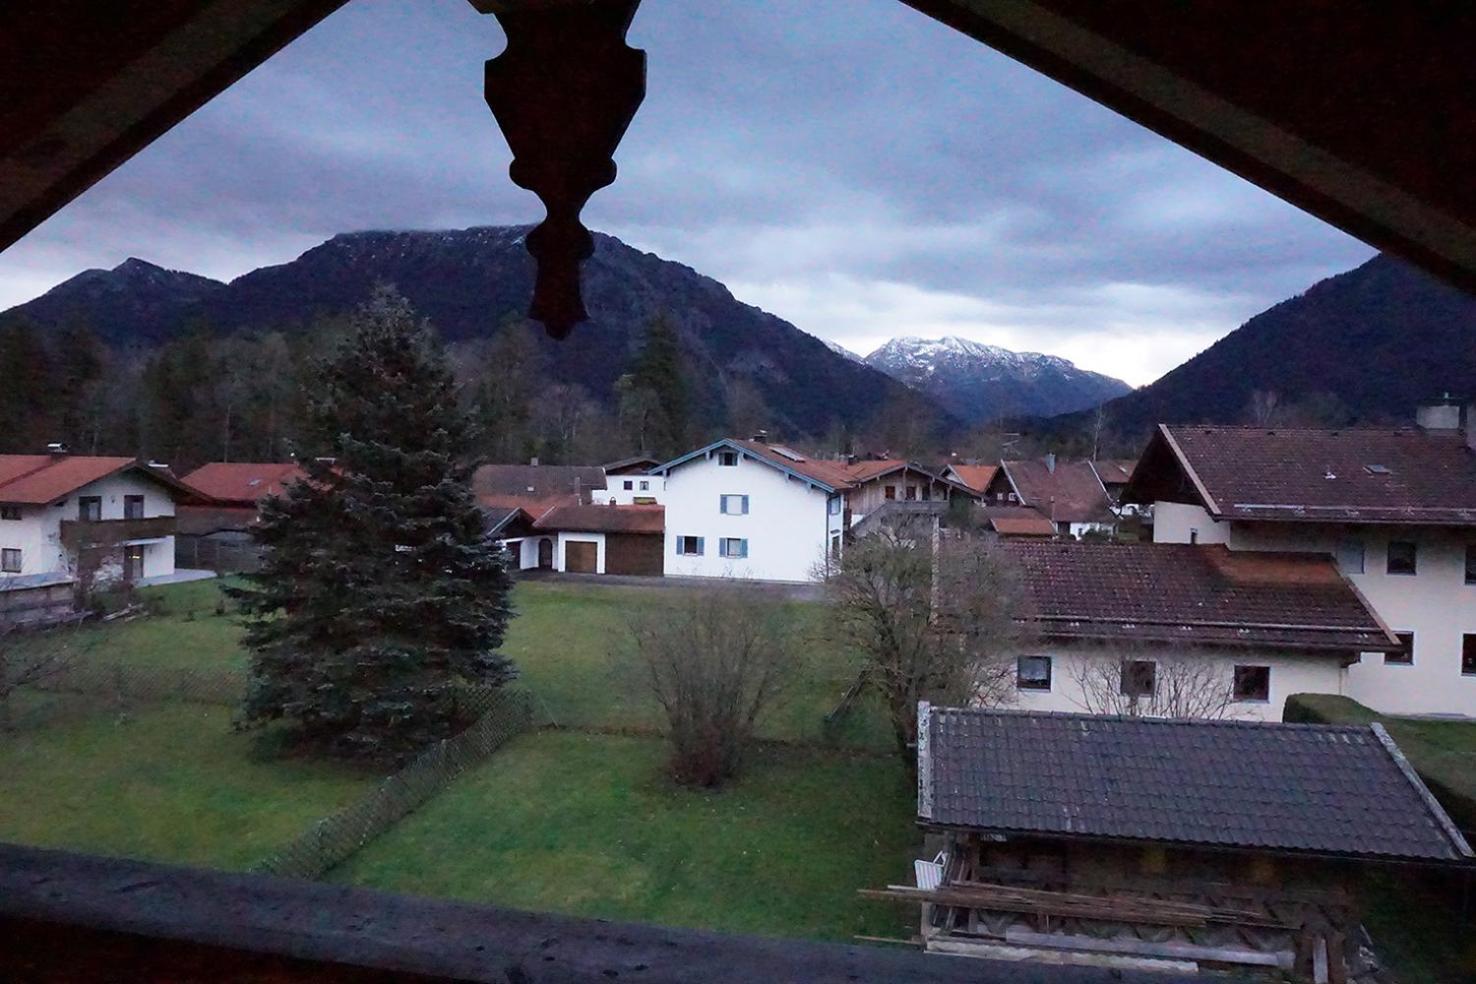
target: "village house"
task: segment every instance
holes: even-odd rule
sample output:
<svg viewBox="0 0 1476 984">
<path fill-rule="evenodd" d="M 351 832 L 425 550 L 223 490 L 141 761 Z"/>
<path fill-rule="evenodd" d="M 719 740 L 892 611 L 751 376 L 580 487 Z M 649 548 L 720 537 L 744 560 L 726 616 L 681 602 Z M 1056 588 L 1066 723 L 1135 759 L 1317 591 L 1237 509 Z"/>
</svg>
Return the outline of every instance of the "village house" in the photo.
<svg viewBox="0 0 1476 984">
<path fill-rule="evenodd" d="M 181 481 L 204 500 L 191 504 L 180 504 L 177 511 L 176 563 L 182 567 L 228 572 L 255 570 L 260 561 L 259 549 L 251 538 L 250 530 L 259 519 L 261 502 L 268 496 L 280 495 L 290 483 L 302 479 L 305 473 L 297 462 L 215 462 L 205 464 L 184 476 Z"/>
<path fill-rule="evenodd" d="M 1078 538 L 1093 533 L 1110 534 L 1116 530 L 1116 519 L 1108 492 L 1090 461 L 1062 462 L 1053 454 L 1047 454 L 1043 459 L 1003 461 L 986 488 L 982 501 L 991 505 L 1019 505 L 1032 508 L 1052 523 L 1058 534 Z"/>
<path fill-rule="evenodd" d="M 845 494 L 852 486 L 843 462 L 814 459 L 781 445 L 727 437 L 659 466 L 654 473 L 665 478 L 665 570 L 668 575 L 696 577 L 730 577 L 800 582 L 814 579 L 827 563 L 841 558 L 846 527 Z"/>
<path fill-rule="evenodd" d="M 1381 712 L 1476 715 L 1476 439 L 1470 415 L 1451 403 L 1422 408 L 1415 428 L 1302 429 L 1160 425 L 1133 476 L 1124 500 L 1151 505 L 1155 543 L 1223 543 L 1230 551 L 1263 550 L 1310 552 L 1329 556 L 1403 644 L 1399 652 L 1369 654 L 1348 669 L 1347 695 Z"/>
<path fill-rule="evenodd" d="M 932 707 L 919 704 L 917 823 L 929 834 L 928 858 L 916 864 L 916 882 L 862 894 L 921 902 L 924 947 L 934 953 L 1193 972 L 1204 967 L 1286 973 L 1305 981 L 1348 981 L 1367 970 L 1360 951 L 1359 874 L 1369 865 L 1456 869 L 1471 865 L 1471 847 L 1380 725 L 1344 726 L 1163 719 Z"/>
<path fill-rule="evenodd" d="M 979 497 L 984 496 L 989 489 L 999 469 L 998 464 L 949 464 L 943 469 L 942 476 L 964 487 Z"/>
<path fill-rule="evenodd" d="M 1173 545 L 1011 540 L 1003 543 L 1003 555 L 1017 569 L 1025 596 L 1019 619 L 1027 638 L 1014 666 L 1016 706 L 1030 710 L 1136 714 L 1166 717 L 1217 717 L 1281 721 L 1287 696 L 1297 693 L 1348 694 L 1350 671 L 1362 652 L 1399 653 L 1401 645 L 1330 558 L 1313 554 L 1231 551 L 1223 545 Z"/>
<path fill-rule="evenodd" d="M 72 456 L 56 444 L 44 455 L 0 455 L 0 606 L 13 621 L 43 620 L 70 608 L 76 594 L 107 583 L 147 584 L 175 573 L 174 543 L 176 502 L 190 499 L 193 493 L 162 466 L 143 463 L 131 457 Z"/>
</svg>

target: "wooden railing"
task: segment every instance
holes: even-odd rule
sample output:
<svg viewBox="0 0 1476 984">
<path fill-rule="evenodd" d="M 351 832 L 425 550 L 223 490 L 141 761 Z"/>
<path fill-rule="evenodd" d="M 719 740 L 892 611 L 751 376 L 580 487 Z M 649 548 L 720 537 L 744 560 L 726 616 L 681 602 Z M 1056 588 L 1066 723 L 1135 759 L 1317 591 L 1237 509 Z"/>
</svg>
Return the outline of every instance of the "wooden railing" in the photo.
<svg viewBox="0 0 1476 984">
<path fill-rule="evenodd" d="M 173 515 L 158 517 L 99 520 L 62 520 L 60 534 L 63 545 L 69 549 L 119 544 L 129 540 L 146 539 L 171 536 L 176 532 L 176 519 Z"/>
</svg>

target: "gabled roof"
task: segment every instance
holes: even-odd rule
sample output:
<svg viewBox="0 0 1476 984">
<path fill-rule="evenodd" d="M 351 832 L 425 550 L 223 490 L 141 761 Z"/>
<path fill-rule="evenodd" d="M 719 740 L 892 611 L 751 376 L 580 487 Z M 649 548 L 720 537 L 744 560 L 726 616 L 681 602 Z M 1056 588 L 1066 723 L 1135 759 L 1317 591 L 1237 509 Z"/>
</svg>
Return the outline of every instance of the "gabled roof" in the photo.
<svg viewBox="0 0 1476 984">
<path fill-rule="evenodd" d="M 955 464 L 949 465 L 945 472 L 950 471 L 956 476 L 958 482 L 974 492 L 981 494 L 986 490 L 998 471 L 1000 466 L 993 464 L 987 464 L 963 465 Z"/>
<path fill-rule="evenodd" d="M 1186 645 L 1259 646 L 1326 652 L 1342 657 L 1354 651 L 1398 651 L 1400 644 L 1326 554 L 1232 551 L 1223 545 L 1014 541 L 1003 543 L 1006 554 L 1019 568 L 1030 604 L 1030 618 L 1045 636 L 1075 639 L 1124 639 Z"/>
<path fill-rule="evenodd" d="M 536 518 L 534 529 L 553 531 L 653 534 L 664 534 L 664 505 L 617 505 L 565 504 L 556 506 Z"/>
<path fill-rule="evenodd" d="M 124 471 L 133 471 L 165 486 L 184 498 L 198 497 L 198 493 L 182 483 L 165 469 L 149 466 L 131 457 L 106 457 L 63 454 L 59 455 L 0 455 L 0 503 L 11 505 L 45 505 L 65 497 L 89 484 Z"/>
<path fill-rule="evenodd" d="M 665 463 L 650 471 L 654 474 L 667 475 L 673 470 L 694 461 L 708 458 L 713 452 L 723 449 L 733 450 L 751 460 L 762 462 L 827 493 L 835 493 L 851 487 L 853 483 L 847 474 L 844 462 L 815 459 L 783 447 L 754 441 L 723 438 Z"/>
<path fill-rule="evenodd" d="M 993 531 L 1003 536 L 1017 536 L 1050 537 L 1056 534 L 1055 525 L 1045 516 L 1035 509 L 1027 506 L 992 506 L 986 505 L 980 510 Z"/>
<path fill-rule="evenodd" d="M 546 497 L 588 492 L 592 489 L 606 488 L 606 470 L 600 466 L 503 464 L 485 464 L 475 469 L 471 481 L 473 492 L 479 496 L 492 495 Z"/>
<path fill-rule="evenodd" d="M 659 459 L 644 455 L 638 455 L 606 463 L 602 467 L 606 475 L 643 474 L 662 463 Z"/>
<path fill-rule="evenodd" d="M 1071 462 L 1059 461 L 1052 467 L 1042 460 L 1004 461 L 1001 467 L 1023 504 L 1033 507 L 1056 522 L 1111 522 L 1114 518 L 1110 508 L 1110 498 L 1090 463 L 1085 461 Z"/>
<path fill-rule="evenodd" d="M 1137 459 L 1099 459 L 1089 462 L 1101 482 L 1105 485 L 1124 485 L 1130 480 L 1137 463 Z"/>
<path fill-rule="evenodd" d="M 216 500 L 242 505 L 255 504 L 268 495 L 281 495 L 286 484 L 305 477 L 305 471 L 295 462 L 214 462 L 206 464 L 184 476 L 181 482 Z"/>
<path fill-rule="evenodd" d="M 919 748 L 919 817 L 924 824 L 1004 833 L 1267 850 L 1361 859 L 1470 863 L 1471 848 L 1380 725 L 1338 726 L 1035 713 L 928 707 L 923 704 Z"/>
<path fill-rule="evenodd" d="M 1476 456 L 1459 433 L 1417 429 L 1302 429 L 1160 425 L 1123 497 L 1133 502 L 1180 501 L 1200 503 L 1215 519 L 1476 526 Z"/>
</svg>

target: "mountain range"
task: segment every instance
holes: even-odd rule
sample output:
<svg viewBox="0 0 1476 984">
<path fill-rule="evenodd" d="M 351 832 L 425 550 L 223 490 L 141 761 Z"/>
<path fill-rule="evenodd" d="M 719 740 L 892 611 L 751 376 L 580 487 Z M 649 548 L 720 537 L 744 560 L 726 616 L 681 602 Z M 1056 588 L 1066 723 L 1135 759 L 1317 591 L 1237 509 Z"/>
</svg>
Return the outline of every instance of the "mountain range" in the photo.
<svg viewBox="0 0 1476 984">
<path fill-rule="evenodd" d="M 1395 257 L 1380 254 L 1355 269 L 1317 282 L 1302 294 L 1276 304 L 1158 380 L 1104 405 L 1107 425 L 1120 434 L 1144 434 L 1157 422 L 1254 423 L 1251 406 L 1255 393 L 1274 394 L 1282 408 L 1315 410 L 1307 423 L 1411 423 L 1416 406 L 1447 393 L 1460 398 L 1476 397 L 1476 298 Z M 1080 428 L 1087 415 L 1079 414 L 1050 422 L 1060 432 Z M 1282 412 L 1280 419 L 1298 420 L 1295 412 Z"/>
<path fill-rule="evenodd" d="M 1132 387 L 1121 380 L 1079 368 L 1064 358 L 1037 353 L 1019 352 L 951 336 L 935 340 L 906 337 L 893 339 L 865 357 L 865 363 L 929 395 L 950 412 L 964 420 L 976 423 L 999 417 L 1050 416 L 1092 407 L 1131 391 Z"/>
</svg>

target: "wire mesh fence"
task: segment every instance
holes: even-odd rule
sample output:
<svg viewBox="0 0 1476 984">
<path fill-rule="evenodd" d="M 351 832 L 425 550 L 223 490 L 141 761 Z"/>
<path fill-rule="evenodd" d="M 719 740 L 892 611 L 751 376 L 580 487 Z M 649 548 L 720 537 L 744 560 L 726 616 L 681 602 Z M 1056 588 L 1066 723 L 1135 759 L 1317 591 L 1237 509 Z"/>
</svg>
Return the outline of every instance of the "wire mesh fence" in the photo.
<svg viewBox="0 0 1476 984">
<path fill-rule="evenodd" d="M 458 734 L 430 745 L 403 769 L 387 778 L 362 799 L 319 821 L 286 846 L 254 865 L 252 871 L 314 880 L 342 862 L 404 818 L 469 769 L 485 760 L 506 742 L 532 726 L 533 700 L 527 691 L 499 688 L 472 688 L 463 693 L 464 704 L 480 713 L 474 723 Z"/>
<path fill-rule="evenodd" d="M 89 696 L 123 702 L 187 702 L 223 705 L 238 704 L 246 690 L 246 672 L 227 668 L 182 668 L 135 666 L 79 660 L 34 685 L 38 691 Z"/>
</svg>

